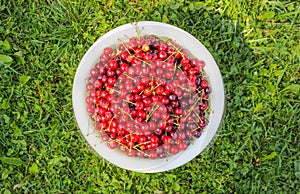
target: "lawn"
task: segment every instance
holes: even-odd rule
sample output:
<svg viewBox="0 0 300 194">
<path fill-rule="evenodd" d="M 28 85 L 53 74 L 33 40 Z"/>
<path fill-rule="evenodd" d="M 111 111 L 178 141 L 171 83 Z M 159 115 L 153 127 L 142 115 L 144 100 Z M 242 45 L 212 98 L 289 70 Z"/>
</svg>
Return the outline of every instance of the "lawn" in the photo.
<svg viewBox="0 0 300 194">
<path fill-rule="evenodd" d="M 172 193 L 300 193 L 300 25 L 300 1 L 251 1 L 247 0 L 235 1 L 226 0 L 201 2 L 177 0 L 114 1 L 110 0 L 73 1 L 67 0 L 9 0 L 0 2 L 0 142 L 0 193 Z M 114 166 L 98 156 L 88 148 L 78 129 L 73 113 L 71 95 L 73 79 L 81 58 L 94 41 L 110 30 L 125 23 L 144 20 L 162 21 L 179 27 L 189 32 L 202 42 L 216 59 L 224 79 L 226 94 L 226 114 L 215 143 L 205 152 L 183 166 L 167 172 L 151 174 L 145 174 L 128 171 Z"/>
</svg>

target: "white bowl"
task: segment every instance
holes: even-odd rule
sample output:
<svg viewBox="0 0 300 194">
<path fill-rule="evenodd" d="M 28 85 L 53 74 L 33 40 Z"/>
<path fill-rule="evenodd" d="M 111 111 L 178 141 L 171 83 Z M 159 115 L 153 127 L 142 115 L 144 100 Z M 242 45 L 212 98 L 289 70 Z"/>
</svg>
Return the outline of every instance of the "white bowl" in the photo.
<svg viewBox="0 0 300 194">
<path fill-rule="evenodd" d="M 202 152 L 210 143 L 217 132 L 223 116 L 225 102 L 224 87 L 221 74 L 217 65 L 214 59 L 210 53 L 195 37 L 183 30 L 174 26 L 164 23 L 147 21 L 132 23 L 123 25 L 112 30 L 100 37 L 89 49 L 85 54 L 80 63 L 75 76 L 73 86 L 72 96 L 74 113 L 78 124 L 82 134 L 90 146 L 101 156 L 108 161 L 117 166 L 130 170 L 140 172 L 159 172 L 174 169 L 190 161 Z M 90 75 L 88 71 L 99 61 L 99 57 L 105 47 L 109 47 L 118 43 L 118 39 L 124 39 L 125 36 L 130 37 L 137 36 L 137 28 L 140 35 L 155 35 L 159 37 L 167 37 L 172 39 L 184 48 L 190 51 L 193 56 L 201 60 L 205 61 L 206 65 L 204 69 L 208 77 L 208 79 L 212 91 L 210 95 L 210 107 L 211 111 L 208 124 L 204 130 L 200 138 L 196 139 L 186 150 L 176 155 L 173 155 L 163 159 L 148 159 L 144 158 L 130 157 L 117 149 L 109 149 L 104 142 L 103 144 L 95 131 L 92 122 L 86 110 L 86 104 L 85 99 L 87 95 L 86 84 Z"/>
</svg>

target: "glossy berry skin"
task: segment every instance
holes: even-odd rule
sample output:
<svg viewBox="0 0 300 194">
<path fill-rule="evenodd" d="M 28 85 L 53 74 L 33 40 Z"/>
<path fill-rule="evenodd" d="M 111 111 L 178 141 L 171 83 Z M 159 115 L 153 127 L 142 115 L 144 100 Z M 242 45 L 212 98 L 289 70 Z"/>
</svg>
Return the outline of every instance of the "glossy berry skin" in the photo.
<svg viewBox="0 0 300 194">
<path fill-rule="evenodd" d="M 161 51 L 158 53 L 158 57 L 161 59 L 166 59 L 167 57 L 167 55 L 165 51 Z"/>
<path fill-rule="evenodd" d="M 115 82 L 116 84 L 116 79 L 112 77 L 109 77 L 107 81 L 108 84 L 114 86 Z"/>
<path fill-rule="evenodd" d="M 128 56 L 129 56 L 129 53 L 127 51 L 123 51 L 120 55 L 121 60 L 122 60 L 126 61 Z"/>
<path fill-rule="evenodd" d="M 116 60 L 111 60 L 107 65 L 109 69 L 114 70 L 116 70 L 118 68 L 118 64 Z"/>
<path fill-rule="evenodd" d="M 121 63 L 120 66 L 120 71 L 122 72 L 126 72 L 127 71 L 129 67 L 127 63 Z"/>
<path fill-rule="evenodd" d="M 164 88 L 161 86 L 157 86 L 159 87 L 156 87 L 155 91 L 157 95 L 162 95 L 164 92 Z"/>
<path fill-rule="evenodd" d="M 200 82 L 200 86 L 203 88 L 207 88 L 208 86 L 208 85 L 207 81 L 203 80 Z"/>
<path fill-rule="evenodd" d="M 100 57 L 100 61 L 104 63 L 108 62 L 109 60 L 109 56 L 105 54 L 102 54 Z"/>
<path fill-rule="evenodd" d="M 162 140 L 164 144 L 168 144 L 171 143 L 172 139 L 170 136 L 164 135 L 162 138 Z"/>
<path fill-rule="evenodd" d="M 106 47 L 105 49 L 104 47 L 103 54 L 110 55 L 113 51 L 113 49 L 109 47 Z"/>
</svg>

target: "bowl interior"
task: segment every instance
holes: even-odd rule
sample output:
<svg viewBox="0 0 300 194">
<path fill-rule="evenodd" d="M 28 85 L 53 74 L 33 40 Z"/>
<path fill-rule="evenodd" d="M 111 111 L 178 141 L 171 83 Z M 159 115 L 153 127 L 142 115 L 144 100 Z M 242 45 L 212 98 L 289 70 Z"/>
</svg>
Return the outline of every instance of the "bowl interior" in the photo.
<svg viewBox="0 0 300 194">
<path fill-rule="evenodd" d="M 215 61 L 207 49 L 194 37 L 188 33 L 174 26 L 157 22 L 148 22 L 146 21 L 133 24 L 126 24 L 110 31 L 97 40 L 88 50 L 82 59 L 77 70 L 74 81 L 72 95 L 74 113 L 82 134 L 88 143 L 97 153 L 110 162 L 120 167 L 130 170 L 141 172 L 158 172 L 172 169 L 182 165 L 194 158 L 206 148 L 215 135 L 220 124 L 224 110 L 224 88 L 222 78 L 218 67 Z M 107 147 L 105 143 L 102 143 L 100 138 L 94 131 L 93 123 L 86 111 L 86 104 L 85 99 L 87 95 L 86 87 L 87 81 L 90 75 L 88 71 L 99 61 L 99 57 L 105 47 L 111 46 L 117 44 L 120 39 L 127 42 L 125 36 L 130 37 L 137 36 L 137 33 L 141 35 L 155 35 L 159 37 L 167 37 L 173 39 L 184 48 L 190 51 L 193 56 L 201 60 L 205 61 L 206 65 L 204 69 L 207 75 L 212 91 L 210 95 L 210 103 L 211 113 L 209 117 L 209 122 L 200 138 L 196 139 L 185 151 L 167 158 L 154 160 L 150 159 L 131 157 L 128 156 L 117 149 L 112 150 Z"/>
</svg>

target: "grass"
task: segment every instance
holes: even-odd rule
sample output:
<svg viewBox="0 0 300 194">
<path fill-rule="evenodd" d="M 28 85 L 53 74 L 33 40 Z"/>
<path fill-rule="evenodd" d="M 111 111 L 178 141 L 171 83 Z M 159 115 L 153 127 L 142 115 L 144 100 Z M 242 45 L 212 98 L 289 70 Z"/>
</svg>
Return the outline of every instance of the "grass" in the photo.
<svg viewBox="0 0 300 194">
<path fill-rule="evenodd" d="M 45 1 L 31 0 L 0 1 L 0 127 L 0 193 L 177 193 L 300 193 L 300 138 L 299 134 L 300 102 L 300 3 L 296 1 L 231 1 L 227 0 L 200 2 L 176 0 L 154 1 L 86 1 L 50 0 Z M 81 57 L 95 40 L 108 31 L 122 24 L 142 20 L 150 20 L 166 22 L 188 31 L 201 41 L 215 57 L 224 78 L 227 102 L 227 110 L 223 125 L 213 146 L 204 153 L 182 167 L 164 173 L 146 174 L 127 171 L 113 166 L 89 150 L 80 134 L 73 115 L 71 97 L 72 81 Z"/>
</svg>

